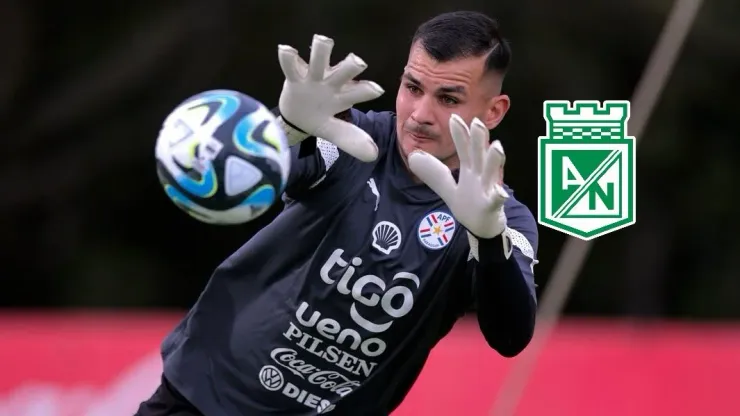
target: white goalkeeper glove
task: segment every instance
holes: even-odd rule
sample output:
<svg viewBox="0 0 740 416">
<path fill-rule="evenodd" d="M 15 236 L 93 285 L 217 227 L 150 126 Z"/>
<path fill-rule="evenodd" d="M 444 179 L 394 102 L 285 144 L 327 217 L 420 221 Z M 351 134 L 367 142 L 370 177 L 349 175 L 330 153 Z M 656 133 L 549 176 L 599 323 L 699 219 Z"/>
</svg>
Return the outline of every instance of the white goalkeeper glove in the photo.
<svg viewBox="0 0 740 416">
<path fill-rule="evenodd" d="M 460 162 L 459 177 L 457 183 L 448 167 L 435 157 L 420 150 L 413 151 L 408 157 L 409 168 L 414 174 L 442 198 L 454 216 L 468 231 L 471 247 L 477 257 L 477 238 L 492 238 L 506 232 L 507 220 L 504 211 L 504 203 L 509 196 L 500 184 L 502 167 L 505 161 L 505 156 L 502 145 L 498 140 L 489 145 L 489 130 L 478 118 L 474 119 L 469 129 L 461 117 L 453 114 L 450 120 L 450 129 Z M 508 259 L 512 249 L 509 238 L 503 235 L 504 254 Z"/>
<path fill-rule="evenodd" d="M 362 129 L 350 123 L 333 117 L 356 104 L 374 99 L 383 94 L 384 90 L 376 83 L 369 81 L 352 81 L 368 67 L 364 61 L 352 53 L 334 67 L 330 67 L 330 58 L 334 43 L 332 39 L 319 35 L 314 35 L 308 65 L 299 55 L 295 48 L 285 45 L 278 45 L 278 56 L 285 80 L 279 103 L 281 116 L 290 144 L 295 145 L 309 136 L 319 137 L 333 144 L 348 154 L 364 162 L 374 161 L 378 154 L 378 149 L 373 139 Z"/>
</svg>

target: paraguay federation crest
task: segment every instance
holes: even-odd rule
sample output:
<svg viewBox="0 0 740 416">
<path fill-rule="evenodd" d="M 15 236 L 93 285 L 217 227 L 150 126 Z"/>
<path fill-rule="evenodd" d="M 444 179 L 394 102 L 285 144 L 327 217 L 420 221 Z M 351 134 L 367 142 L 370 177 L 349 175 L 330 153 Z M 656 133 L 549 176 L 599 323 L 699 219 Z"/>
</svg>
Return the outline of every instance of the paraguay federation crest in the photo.
<svg viewBox="0 0 740 416">
<path fill-rule="evenodd" d="M 441 249 L 447 246 L 453 238 L 456 228 L 456 222 L 453 216 L 447 213 L 440 211 L 436 211 L 428 214 L 420 221 L 418 229 L 418 236 L 420 241 L 423 246 L 429 249 L 436 250 Z"/>
<path fill-rule="evenodd" d="M 544 106 L 544 116 L 547 126 L 547 136 L 539 138 L 538 157 L 538 222 L 542 225 L 584 240 L 590 240 L 634 224 L 636 220 L 635 209 L 635 157 L 636 153 L 635 138 L 627 136 L 627 124 L 630 114 L 630 101 L 575 101 L 572 106 L 569 101 L 545 101 Z"/>
</svg>

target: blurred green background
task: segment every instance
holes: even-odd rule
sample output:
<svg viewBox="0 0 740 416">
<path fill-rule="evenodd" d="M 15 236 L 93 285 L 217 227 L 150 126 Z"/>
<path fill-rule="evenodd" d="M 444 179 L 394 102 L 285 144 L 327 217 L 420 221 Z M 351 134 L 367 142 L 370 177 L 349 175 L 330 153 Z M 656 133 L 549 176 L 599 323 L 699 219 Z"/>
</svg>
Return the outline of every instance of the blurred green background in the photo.
<svg viewBox="0 0 740 416">
<path fill-rule="evenodd" d="M 537 137 L 545 132 L 541 103 L 548 99 L 630 99 L 673 1 L 656 0 L 607 0 L 391 1 L 385 0 L 243 1 L 229 0 L 109 1 L 3 0 L 0 9 L 0 132 L 4 145 L 0 157 L 0 177 L 4 178 L 0 203 L 1 307 L 187 308 L 195 301 L 214 267 L 270 219 L 270 215 L 241 227 L 216 227 L 198 223 L 181 212 L 164 196 L 155 176 L 153 150 L 160 125 L 169 111 L 188 96 L 212 88 L 231 88 L 247 93 L 271 107 L 276 105 L 283 81 L 276 54 L 277 43 L 293 45 L 306 57 L 314 32 L 335 38 L 333 63 L 354 51 L 370 65 L 362 77 L 382 84 L 387 94 L 361 109 L 393 109 L 400 76 L 415 26 L 439 12 L 473 8 L 499 19 L 503 35 L 511 41 L 515 59 L 504 90 L 512 97 L 512 109 L 494 134 L 507 148 L 506 181 L 534 212 L 537 204 Z M 568 304 L 568 314 L 699 319 L 740 319 L 740 275 L 734 262 L 740 254 L 740 210 L 734 200 L 740 188 L 740 148 L 735 121 L 740 78 L 740 1 L 712 0 L 704 4 L 642 140 L 638 154 L 637 225 L 598 239 Z M 566 236 L 542 227 L 536 276 L 542 290 Z"/>
</svg>

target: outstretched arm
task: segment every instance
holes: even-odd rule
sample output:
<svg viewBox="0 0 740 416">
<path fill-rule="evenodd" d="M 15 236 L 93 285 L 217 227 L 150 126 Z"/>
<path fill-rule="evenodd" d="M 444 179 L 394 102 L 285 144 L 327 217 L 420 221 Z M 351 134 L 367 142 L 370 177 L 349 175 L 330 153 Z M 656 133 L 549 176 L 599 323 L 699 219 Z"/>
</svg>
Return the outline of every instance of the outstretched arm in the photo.
<svg viewBox="0 0 740 416">
<path fill-rule="evenodd" d="M 529 210 L 517 201 L 505 206 L 508 227 L 502 234 L 490 239 L 478 239 L 470 236 L 471 252 L 467 278 L 472 280 L 474 306 L 476 310 L 480 329 L 489 345 L 504 357 L 513 357 L 520 353 L 530 342 L 534 331 L 537 303 L 534 278 L 538 237 L 535 220 Z M 508 258 L 505 250 L 510 250 Z"/>
<path fill-rule="evenodd" d="M 414 151 L 409 156 L 409 166 L 413 173 L 423 181 L 442 198 L 458 221 L 467 229 L 474 268 L 465 276 L 472 279 L 475 274 L 473 298 L 477 301 L 479 325 L 488 343 L 503 356 L 515 356 L 524 349 L 531 339 L 534 327 L 536 300 L 534 296 L 533 269 L 536 245 L 536 231 L 531 214 L 524 206 L 514 200 L 503 186 L 501 175 L 505 157 L 502 145 L 498 140 L 489 145 L 489 131 L 480 120 L 474 119 L 469 128 L 457 114 L 450 118 L 450 129 L 460 162 L 458 180 L 441 161 L 422 151 Z"/>
</svg>

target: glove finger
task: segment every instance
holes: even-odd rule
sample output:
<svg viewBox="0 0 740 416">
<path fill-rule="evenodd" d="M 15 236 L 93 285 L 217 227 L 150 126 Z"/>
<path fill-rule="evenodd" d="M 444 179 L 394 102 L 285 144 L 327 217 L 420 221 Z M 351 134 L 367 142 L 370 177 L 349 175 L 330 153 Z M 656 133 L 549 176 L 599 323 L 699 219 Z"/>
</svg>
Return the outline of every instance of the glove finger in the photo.
<svg viewBox="0 0 740 416">
<path fill-rule="evenodd" d="M 462 166 L 469 167 L 471 162 L 469 152 L 469 140 L 470 132 L 468 127 L 462 118 L 456 114 L 452 114 L 450 118 L 449 126 L 453 142 L 454 142 L 460 163 L 461 168 Z"/>
<path fill-rule="evenodd" d="M 318 82 L 324 80 L 325 72 L 329 67 L 331 54 L 334 44 L 333 39 L 318 34 L 314 35 L 310 54 L 310 58 L 308 66 L 308 77 L 310 80 Z"/>
<path fill-rule="evenodd" d="M 501 182 L 501 173 L 505 160 L 505 154 L 500 141 L 496 140 L 487 148 L 482 177 L 482 184 L 485 189 L 493 189 Z"/>
<path fill-rule="evenodd" d="M 384 90 L 377 83 L 370 81 L 360 81 L 347 84 L 341 90 L 337 97 L 340 102 L 344 105 L 350 107 L 356 104 L 372 100 L 377 98 L 383 94 Z"/>
<path fill-rule="evenodd" d="M 332 143 L 338 148 L 348 154 L 364 162 L 371 162 L 377 159 L 378 153 L 378 148 L 374 141 L 367 132 L 351 123 L 335 118 L 331 118 L 326 124 L 319 129 L 316 136 Z"/>
<path fill-rule="evenodd" d="M 471 169 L 479 175 L 483 173 L 484 165 L 484 161 L 486 157 L 486 153 L 488 146 L 489 132 L 486 126 L 478 118 L 474 118 L 470 128 L 470 149 Z"/>
<path fill-rule="evenodd" d="M 367 69 L 367 65 L 361 58 L 351 52 L 347 57 L 334 67 L 332 69 L 330 74 L 326 78 L 326 83 L 337 88 L 342 86 L 347 83 Z"/>
<path fill-rule="evenodd" d="M 286 79 L 290 82 L 295 82 L 301 79 L 305 73 L 307 65 L 299 55 L 296 49 L 287 45 L 278 45 L 278 59 L 282 70 Z"/>
<path fill-rule="evenodd" d="M 413 150 L 408 157 L 409 170 L 445 201 L 448 206 L 452 203 L 454 192 L 457 186 L 455 180 L 447 166 L 435 157 L 421 150 Z"/>
</svg>

